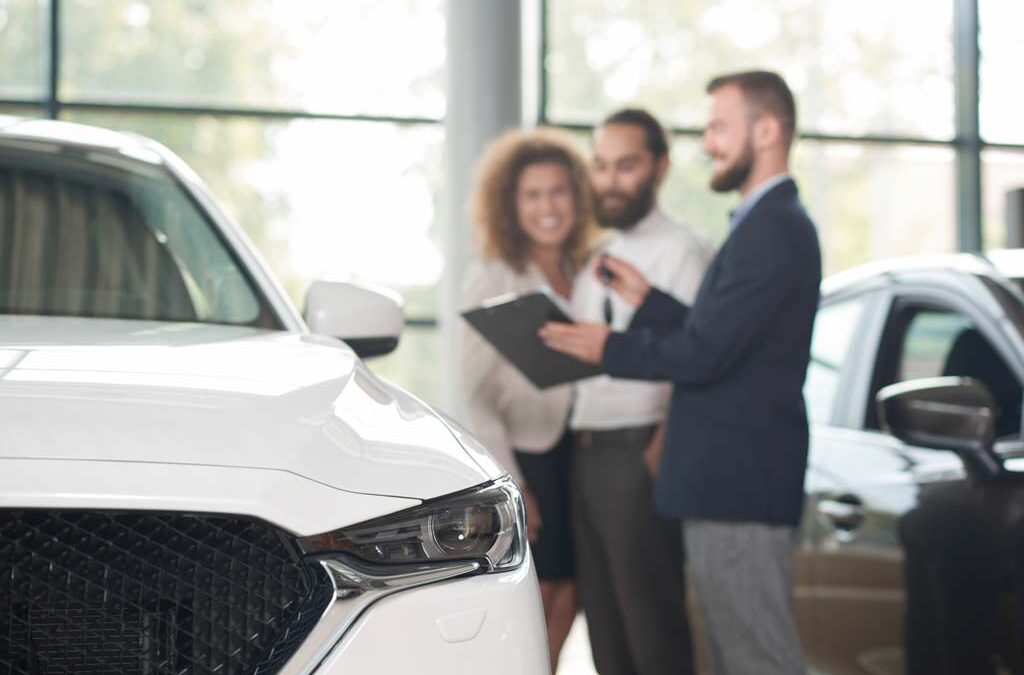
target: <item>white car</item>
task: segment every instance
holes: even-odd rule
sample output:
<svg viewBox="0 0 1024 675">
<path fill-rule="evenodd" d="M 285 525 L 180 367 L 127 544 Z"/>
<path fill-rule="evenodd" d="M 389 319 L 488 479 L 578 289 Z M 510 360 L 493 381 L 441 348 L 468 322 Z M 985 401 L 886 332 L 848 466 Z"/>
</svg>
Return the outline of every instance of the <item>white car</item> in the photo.
<svg viewBox="0 0 1024 675">
<path fill-rule="evenodd" d="M 526 539 L 519 491 L 488 454 L 455 424 L 369 371 L 357 356 L 393 349 L 403 322 L 400 303 L 375 291 L 346 284 L 317 282 L 308 295 L 304 321 L 269 274 L 242 232 L 220 213 L 195 175 L 168 150 L 144 138 L 59 122 L 0 118 L 0 673 L 96 673 L 181 674 L 548 673 L 543 614 Z"/>
</svg>

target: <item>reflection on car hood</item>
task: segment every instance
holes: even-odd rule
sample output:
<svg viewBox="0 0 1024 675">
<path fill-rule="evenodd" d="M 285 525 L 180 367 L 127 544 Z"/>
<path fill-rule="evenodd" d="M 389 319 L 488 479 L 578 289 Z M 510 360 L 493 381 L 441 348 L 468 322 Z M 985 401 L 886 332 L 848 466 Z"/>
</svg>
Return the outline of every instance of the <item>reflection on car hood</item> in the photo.
<svg viewBox="0 0 1024 675">
<path fill-rule="evenodd" d="M 341 342 L 312 336 L 239 327 L 43 317 L 0 317 L 0 458 L 106 460 L 283 470 L 346 491 L 426 499 L 459 490 L 495 477 L 499 472 L 493 462 L 458 440 L 451 427 L 418 400 L 378 379 Z"/>
</svg>

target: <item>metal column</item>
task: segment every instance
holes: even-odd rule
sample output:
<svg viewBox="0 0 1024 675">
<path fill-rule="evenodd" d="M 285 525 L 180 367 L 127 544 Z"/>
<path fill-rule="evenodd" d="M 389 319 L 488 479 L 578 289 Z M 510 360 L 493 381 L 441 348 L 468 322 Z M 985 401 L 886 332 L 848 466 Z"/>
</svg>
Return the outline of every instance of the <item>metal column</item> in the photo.
<svg viewBox="0 0 1024 675">
<path fill-rule="evenodd" d="M 459 418 L 461 411 L 461 397 L 458 387 L 458 370 L 460 355 L 456 353 L 456 331 L 459 324 L 459 300 L 463 269 L 474 251 L 474 239 L 466 207 L 473 185 L 475 164 L 486 144 L 505 129 L 521 124 L 521 0 L 447 0 L 447 69 L 446 160 L 444 243 L 445 266 L 440 288 L 439 310 L 443 382 L 441 408 Z"/>
<path fill-rule="evenodd" d="M 959 249 L 965 251 L 980 251 L 983 247 L 981 220 L 981 145 L 979 121 L 979 29 L 978 0 L 954 0 L 954 46 L 956 113 L 956 144 L 957 220 Z"/>
</svg>

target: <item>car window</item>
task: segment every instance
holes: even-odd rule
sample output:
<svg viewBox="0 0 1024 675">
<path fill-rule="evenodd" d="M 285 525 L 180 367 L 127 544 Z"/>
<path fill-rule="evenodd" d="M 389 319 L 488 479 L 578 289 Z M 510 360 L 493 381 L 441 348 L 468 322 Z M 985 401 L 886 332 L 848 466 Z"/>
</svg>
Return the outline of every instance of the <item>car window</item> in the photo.
<svg viewBox="0 0 1024 675">
<path fill-rule="evenodd" d="M 263 299 L 199 208 L 181 186 L 160 166 L 96 153 L 51 154 L 5 149 L 0 151 L 0 313 L 202 322 L 274 326 L 276 322 Z"/>
<path fill-rule="evenodd" d="M 900 352 L 898 375 L 894 381 L 900 382 L 914 379 L 943 376 L 947 358 L 959 336 L 967 329 L 975 330 L 967 317 L 953 311 L 922 310 L 914 313 L 907 328 Z"/>
<path fill-rule="evenodd" d="M 840 382 L 841 370 L 851 347 L 853 338 L 860 324 L 867 302 L 864 296 L 831 304 L 820 309 L 815 318 L 811 350 L 811 356 L 804 388 L 804 396 L 811 422 L 823 424 L 831 421 L 836 396 Z"/>
<path fill-rule="evenodd" d="M 886 384 L 924 378 L 946 376 L 972 377 L 984 383 L 994 397 L 997 406 L 996 433 L 998 437 L 1019 436 L 1021 424 L 1022 386 L 997 349 L 983 331 L 962 313 L 948 309 L 933 307 L 903 307 L 891 321 L 894 329 L 886 332 L 886 339 L 892 344 L 882 346 L 881 354 L 888 352 L 895 357 L 887 363 L 882 355 L 878 366 L 881 370 L 874 392 Z M 877 429 L 877 417 L 873 421 Z"/>
</svg>

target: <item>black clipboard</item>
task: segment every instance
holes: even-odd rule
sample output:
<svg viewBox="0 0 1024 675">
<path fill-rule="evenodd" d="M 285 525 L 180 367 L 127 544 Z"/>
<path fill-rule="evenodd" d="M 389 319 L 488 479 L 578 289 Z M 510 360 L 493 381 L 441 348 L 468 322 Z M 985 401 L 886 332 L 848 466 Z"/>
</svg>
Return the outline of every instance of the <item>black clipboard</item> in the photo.
<svg viewBox="0 0 1024 675">
<path fill-rule="evenodd" d="M 462 315 L 470 325 L 526 376 L 536 387 L 543 389 L 603 373 L 598 366 L 585 363 L 572 357 L 548 348 L 537 334 L 542 325 L 550 321 L 573 323 L 566 313 L 549 296 L 541 291 L 509 298 L 497 298 L 481 307 L 465 311 Z"/>
</svg>

